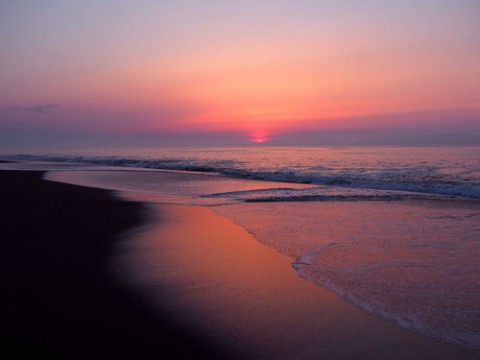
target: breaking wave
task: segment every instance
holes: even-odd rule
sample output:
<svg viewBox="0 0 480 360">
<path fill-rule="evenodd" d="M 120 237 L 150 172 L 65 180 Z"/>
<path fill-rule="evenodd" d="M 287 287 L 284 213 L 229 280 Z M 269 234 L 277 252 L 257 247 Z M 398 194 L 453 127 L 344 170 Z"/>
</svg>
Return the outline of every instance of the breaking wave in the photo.
<svg viewBox="0 0 480 360">
<path fill-rule="evenodd" d="M 211 158 L 207 156 L 194 158 L 175 158 L 171 157 L 159 158 L 147 158 L 108 156 L 57 156 L 21 154 L 2 156 L 9 159 L 82 163 L 111 166 L 215 173 L 228 176 L 259 180 L 328 186 L 334 189 L 358 189 L 353 193 L 348 193 L 343 197 L 347 200 L 364 199 L 365 197 L 383 199 L 394 198 L 401 194 L 390 191 L 439 195 L 480 199 L 480 173 L 467 169 L 455 169 L 454 173 L 445 171 L 449 164 L 439 166 L 433 163 L 423 163 L 408 167 L 400 167 L 396 164 L 379 164 L 375 167 L 331 166 L 320 166 L 316 163 L 298 163 L 294 165 L 265 163 L 252 161 L 241 161 L 226 153 L 224 158 Z M 328 194 L 322 193 L 318 189 L 314 192 L 305 191 L 287 195 L 295 200 L 302 201 L 329 199 Z M 263 197 L 258 194 L 249 194 L 244 201 L 281 201 L 287 196 L 283 193 Z M 341 200 L 342 196 L 337 193 L 334 197 Z M 366 190 L 373 190 L 365 195 Z"/>
</svg>

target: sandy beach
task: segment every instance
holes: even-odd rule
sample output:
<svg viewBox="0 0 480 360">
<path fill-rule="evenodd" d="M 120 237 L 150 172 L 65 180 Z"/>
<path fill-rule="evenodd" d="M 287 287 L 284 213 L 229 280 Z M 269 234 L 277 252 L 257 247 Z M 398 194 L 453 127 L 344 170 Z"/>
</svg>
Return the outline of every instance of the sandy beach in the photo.
<svg viewBox="0 0 480 360">
<path fill-rule="evenodd" d="M 59 358 L 115 358 L 266 359 L 478 359 L 477 355 L 467 350 L 406 331 L 389 322 L 373 317 L 330 291 L 300 278 L 291 267 L 292 259 L 260 244 L 244 229 L 206 207 L 162 203 L 158 198 L 132 192 L 113 193 L 108 191 L 41 180 L 42 172 L 1 171 L 0 178 L 6 194 L 2 203 L 3 225 L 2 282 L 6 290 L 2 302 L 2 337 L 10 349 L 15 349 L 20 356 L 43 354 Z"/>
<path fill-rule="evenodd" d="M 168 355 L 174 358 L 235 358 L 235 354 L 228 349 L 212 346 L 201 334 L 179 325 L 169 311 L 156 308 L 154 312 L 142 302 L 137 294 L 120 285 L 112 275 L 108 265 L 118 237 L 123 231 L 141 223 L 145 216 L 145 208 L 141 204 L 117 200 L 107 191 L 45 181 L 41 180 L 42 172 L 19 171 L 0 171 L 0 181 L 3 191 L 1 204 L 2 224 L 0 234 L 2 240 L 1 265 L 1 326 L 2 352 L 4 358 L 29 358 L 43 355 L 49 358 L 68 359 L 89 359 L 112 358 L 133 359 L 164 358 Z"/>
</svg>

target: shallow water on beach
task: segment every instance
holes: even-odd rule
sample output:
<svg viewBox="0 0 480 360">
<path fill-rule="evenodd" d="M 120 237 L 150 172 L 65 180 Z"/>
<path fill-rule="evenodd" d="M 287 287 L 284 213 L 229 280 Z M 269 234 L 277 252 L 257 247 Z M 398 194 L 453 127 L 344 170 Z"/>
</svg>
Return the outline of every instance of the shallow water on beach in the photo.
<svg viewBox="0 0 480 360">
<path fill-rule="evenodd" d="M 107 165 L 51 164 L 47 179 L 103 188 L 150 194 L 148 200 L 162 202 L 211 206 L 216 213 L 230 219 L 252 233 L 257 240 L 292 258 L 293 268 L 303 278 L 332 290 L 348 301 L 379 317 L 396 322 L 399 326 L 480 352 L 480 235 L 480 203 L 476 198 L 480 182 L 478 147 L 463 148 L 425 149 L 397 148 L 387 148 L 385 154 L 376 154 L 372 148 L 327 150 L 317 148 L 315 154 L 301 148 L 289 159 L 287 150 L 276 149 L 274 157 L 263 161 L 262 165 L 250 163 L 255 157 L 250 150 L 236 155 L 237 167 L 260 169 L 263 165 L 266 179 L 280 178 L 281 182 L 229 177 L 217 173 L 167 172 L 150 169 Z M 318 181 L 305 184 L 299 180 L 308 174 L 318 180 L 321 172 L 343 176 L 328 184 Z M 306 160 L 296 165 L 290 163 L 302 154 L 317 157 L 315 162 L 322 163 L 321 153 L 327 158 L 318 170 Z M 218 152 L 195 155 L 210 157 L 209 164 L 225 162 L 226 153 Z M 287 182 L 280 164 L 283 155 L 285 167 L 291 170 L 294 182 Z M 193 151 L 182 153 L 191 162 Z M 175 167 L 185 163 L 184 159 L 176 163 Z M 16 166 L 28 168 L 28 163 Z M 276 165 L 266 170 L 268 163 Z M 359 177 L 348 177 L 356 172 Z M 225 172 L 219 164 L 219 173 Z M 11 168 L 15 165 L 2 164 Z"/>
<path fill-rule="evenodd" d="M 293 268 L 304 278 L 335 291 L 345 299 L 382 318 L 393 321 L 405 328 L 480 351 L 480 280 L 480 204 L 417 200 L 413 201 L 368 202 L 250 203 L 214 207 L 214 212 L 229 218 L 247 229 L 260 241 L 294 258 Z"/>
<path fill-rule="evenodd" d="M 239 180 L 188 174 L 158 174 L 86 172 L 72 175 L 75 181 L 98 186 L 137 189 L 153 187 L 141 183 L 151 176 L 155 181 L 155 191 L 167 193 L 169 198 L 160 197 L 159 202 L 208 205 L 218 214 L 228 218 L 251 232 L 257 240 L 291 257 L 294 270 L 305 279 L 335 291 L 340 296 L 375 315 L 394 322 L 403 327 L 439 339 L 480 351 L 480 280 L 480 203 L 476 201 L 443 199 L 414 199 L 371 201 L 243 202 L 235 195 L 244 192 L 276 190 L 279 184 L 245 181 L 239 186 Z M 229 195 L 215 203 L 206 193 L 220 190 Z M 73 173 L 57 172 L 48 176 L 66 181 Z M 231 197 L 232 189 L 238 186 L 238 191 Z"/>
</svg>

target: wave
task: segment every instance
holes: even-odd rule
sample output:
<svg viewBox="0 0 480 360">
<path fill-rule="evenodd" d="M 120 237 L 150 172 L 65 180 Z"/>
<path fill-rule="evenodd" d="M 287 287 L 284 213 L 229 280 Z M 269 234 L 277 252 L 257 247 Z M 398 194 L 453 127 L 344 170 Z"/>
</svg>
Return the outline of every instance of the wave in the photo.
<svg viewBox="0 0 480 360">
<path fill-rule="evenodd" d="M 363 189 L 359 188 L 351 188 L 335 186 L 324 186 L 323 185 L 306 188 L 276 188 L 228 192 L 202 196 L 206 198 L 219 198 L 244 202 L 275 202 L 298 201 L 393 201 L 409 199 L 435 199 L 439 197 L 434 194 L 422 194 L 411 192 Z"/>
<path fill-rule="evenodd" d="M 403 196 L 407 194 L 386 194 L 382 192 L 390 191 L 438 195 L 476 199 L 480 199 L 480 181 L 476 178 L 471 179 L 463 177 L 445 174 L 440 174 L 432 167 L 427 166 L 412 168 L 382 168 L 372 169 L 359 167 L 355 168 L 329 168 L 322 166 L 313 166 L 274 168 L 266 168 L 259 164 L 251 163 L 245 164 L 238 161 L 226 159 L 181 159 L 177 158 L 145 159 L 110 156 L 106 157 L 90 156 L 53 156 L 21 154 L 1 156 L 5 158 L 20 160 L 47 161 L 94 164 L 99 165 L 153 169 L 215 173 L 228 176 L 257 180 L 317 185 L 348 189 L 368 189 L 376 192 L 365 195 L 346 194 L 345 200 L 363 199 L 369 196 L 373 199 L 392 198 L 396 196 Z M 325 194 L 305 194 L 296 193 L 296 201 L 307 201 L 328 200 Z M 283 194 L 279 196 L 258 197 L 245 199 L 245 201 L 281 201 L 286 199 Z M 341 200 L 342 196 L 336 195 L 335 198 Z"/>
<path fill-rule="evenodd" d="M 408 292 L 403 289 L 397 288 L 393 285 L 383 283 L 374 276 L 370 278 L 364 278 L 362 285 L 366 290 L 359 288 L 351 288 L 351 282 L 358 280 L 350 273 L 354 270 L 347 268 L 336 268 L 327 264 L 319 264 L 319 259 L 323 252 L 336 245 L 333 241 L 322 248 L 299 256 L 291 266 L 300 276 L 308 281 L 315 283 L 336 293 L 341 297 L 371 314 L 395 323 L 399 326 L 414 332 L 418 332 L 430 337 L 462 347 L 471 349 L 480 354 L 480 340 L 477 328 L 472 328 L 471 309 L 454 310 L 439 308 L 440 304 L 434 301 L 430 301 L 430 307 L 425 307 L 420 310 L 414 307 L 400 306 L 394 302 Z M 427 314 L 440 314 L 444 311 L 448 314 L 451 322 L 437 324 L 438 320 L 433 319 Z M 367 264 L 379 271 L 386 271 L 381 265 Z M 390 298 L 387 291 L 399 293 L 394 299 Z M 381 288 L 387 295 L 377 291 L 370 288 Z M 447 294 L 442 293 L 440 298 L 449 298 Z M 406 300 L 411 302 L 415 304 L 411 298 Z M 463 327 L 458 324 L 469 324 Z M 361 268 L 355 270 L 362 272 Z M 350 283 L 350 287 L 344 285 Z M 445 292 L 450 291 L 445 288 Z"/>
<path fill-rule="evenodd" d="M 478 257 L 479 205 L 473 203 L 468 206 L 457 206 L 444 202 L 435 207 L 428 203 L 418 203 L 394 202 L 377 204 L 364 202 L 325 204 L 319 203 L 239 204 L 214 208 L 215 213 L 233 220 L 246 229 L 260 242 L 294 259 L 292 266 L 301 277 L 320 286 L 328 288 L 346 300 L 379 317 L 396 323 L 401 327 L 480 352 L 480 326 L 478 304 L 480 285 L 477 280 L 479 267 Z"/>
</svg>

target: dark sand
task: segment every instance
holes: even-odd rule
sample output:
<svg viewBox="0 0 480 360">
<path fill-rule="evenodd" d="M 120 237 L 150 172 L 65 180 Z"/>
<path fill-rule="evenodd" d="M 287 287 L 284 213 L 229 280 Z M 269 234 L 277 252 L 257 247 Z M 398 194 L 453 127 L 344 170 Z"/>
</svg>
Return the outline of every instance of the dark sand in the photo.
<svg viewBox="0 0 480 360">
<path fill-rule="evenodd" d="M 37 357 L 43 355 L 49 358 L 116 359 L 122 358 L 132 359 L 235 358 L 234 353 L 224 347 L 220 348 L 208 343 L 201 335 L 179 326 L 171 314 L 156 309 L 155 313 L 139 302 L 135 294 L 121 287 L 111 276 L 108 261 L 119 234 L 145 220 L 145 210 L 142 204 L 118 200 L 107 191 L 45 181 L 41 180 L 42 172 L 20 171 L 0 171 L 0 184 L 2 188 L 0 237 L 2 246 L 0 263 L 1 285 L 0 315 L 1 357 L 5 359 Z"/>
</svg>

